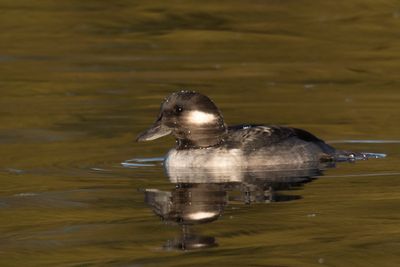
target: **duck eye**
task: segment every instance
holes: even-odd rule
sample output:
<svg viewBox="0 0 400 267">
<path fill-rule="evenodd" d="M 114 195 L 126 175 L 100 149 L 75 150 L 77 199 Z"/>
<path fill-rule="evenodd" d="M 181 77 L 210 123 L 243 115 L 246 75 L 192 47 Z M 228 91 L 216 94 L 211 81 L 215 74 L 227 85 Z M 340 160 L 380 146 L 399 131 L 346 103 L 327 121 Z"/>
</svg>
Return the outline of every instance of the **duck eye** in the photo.
<svg viewBox="0 0 400 267">
<path fill-rule="evenodd" d="M 176 105 L 174 108 L 174 112 L 177 114 L 181 113 L 183 110 L 184 109 L 180 106 Z"/>
</svg>

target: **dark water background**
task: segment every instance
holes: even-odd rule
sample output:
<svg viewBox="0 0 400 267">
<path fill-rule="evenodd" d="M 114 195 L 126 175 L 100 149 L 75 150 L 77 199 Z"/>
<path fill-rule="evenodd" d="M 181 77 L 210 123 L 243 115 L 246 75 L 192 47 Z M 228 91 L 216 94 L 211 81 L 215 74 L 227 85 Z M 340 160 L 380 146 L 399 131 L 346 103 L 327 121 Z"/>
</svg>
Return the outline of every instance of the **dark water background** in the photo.
<svg viewBox="0 0 400 267">
<path fill-rule="evenodd" d="M 312 266 L 400 266 L 400 1 L 198 1 L 57 1 L 1 0 L 0 9 L 0 266 Z M 163 246 L 181 233 L 181 227 L 163 223 L 144 202 L 144 189 L 151 188 L 169 191 L 174 189 L 160 165 L 125 169 L 120 163 L 132 158 L 161 157 L 174 143 L 171 137 L 144 144 L 134 143 L 135 136 L 153 121 L 163 97 L 179 89 L 194 89 L 210 96 L 221 109 L 228 124 L 245 122 L 283 124 L 307 129 L 326 140 L 339 141 L 334 145 L 341 149 L 386 153 L 386 159 L 340 164 L 337 168 L 327 170 L 321 178 L 285 193 L 300 196 L 294 201 L 248 204 L 238 201 L 228 203 L 221 217 L 212 223 L 195 226 L 197 232 L 215 239 L 218 246 L 190 251 L 166 250 Z M 379 140 L 375 142 L 346 143 L 342 140 Z"/>
</svg>

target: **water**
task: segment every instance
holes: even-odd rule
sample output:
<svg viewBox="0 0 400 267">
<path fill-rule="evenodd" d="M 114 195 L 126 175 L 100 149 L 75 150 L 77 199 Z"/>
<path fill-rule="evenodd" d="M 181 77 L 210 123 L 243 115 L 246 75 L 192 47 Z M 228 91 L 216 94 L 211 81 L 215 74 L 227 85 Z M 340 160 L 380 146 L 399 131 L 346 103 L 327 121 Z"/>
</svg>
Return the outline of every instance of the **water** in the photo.
<svg viewBox="0 0 400 267">
<path fill-rule="evenodd" d="M 399 45 L 400 11 L 397 1 L 349 1 L 341 3 L 294 1 L 217 1 L 196 2 L 130 1 L 6 1 L 1 1 L 0 74 L 0 266 L 338 266 L 400 266 L 400 234 L 399 230 L 400 212 L 400 138 Z M 346 163 L 325 170 L 324 175 L 292 187 L 273 188 L 275 200 L 264 182 L 264 197 L 254 197 L 236 184 L 210 185 L 177 185 L 166 176 L 159 161 L 137 162 L 133 169 L 120 164 L 134 158 L 160 158 L 174 143 L 168 138 L 148 143 L 134 143 L 135 137 L 155 119 L 161 100 L 170 93 L 179 89 L 194 89 L 210 96 L 221 109 L 228 124 L 247 123 L 283 124 L 307 129 L 341 149 L 388 154 L 386 158 Z M 222 211 L 216 220 L 208 223 L 182 226 L 159 218 L 145 199 L 146 192 L 163 192 L 185 196 L 192 189 Z M 199 249 L 191 249 L 195 243 L 210 244 Z"/>
</svg>

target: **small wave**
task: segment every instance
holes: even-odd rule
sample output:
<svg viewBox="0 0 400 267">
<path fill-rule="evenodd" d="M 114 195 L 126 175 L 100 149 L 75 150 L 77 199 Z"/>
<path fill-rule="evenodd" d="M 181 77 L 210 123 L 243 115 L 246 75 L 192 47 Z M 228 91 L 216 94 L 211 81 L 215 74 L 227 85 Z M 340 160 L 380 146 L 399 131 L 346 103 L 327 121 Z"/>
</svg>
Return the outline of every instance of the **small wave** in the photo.
<svg viewBox="0 0 400 267">
<path fill-rule="evenodd" d="M 396 176 L 400 175 L 400 172 L 391 172 L 389 173 L 373 173 L 357 174 L 339 175 L 324 175 L 323 178 L 333 178 L 350 177 L 361 177 L 386 176 Z"/>
<path fill-rule="evenodd" d="M 335 161 L 340 162 L 346 161 L 350 161 L 351 162 L 360 160 L 377 159 L 381 159 L 386 157 L 387 155 L 383 153 L 360 152 L 350 152 L 342 151 L 340 152 L 335 157 Z"/>
<path fill-rule="evenodd" d="M 107 169 L 92 167 L 94 168 L 90 168 L 90 170 L 100 172 L 109 172 L 112 170 L 107 170 Z"/>
<path fill-rule="evenodd" d="M 10 168 L 6 168 L 5 171 L 6 171 L 13 174 L 21 174 L 25 173 L 25 171 L 20 169 Z"/>
<path fill-rule="evenodd" d="M 156 166 L 162 164 L 163 160 L 164 162 L 164 157 L 155 157 L 151 158 L 135 158 L 127 160 L 121 163 L 122 166 L 128 168 L 148 167 Z"/>
<path fill-rule="evenodd" d="M 381 158 L 385 158 L 387 155 L 383 153 L 377 153 L 361 152 L 363 153 L 359 153 L 361 154 L 368 159 L 371 158 L 377 158 L 375 159 Z"/>
<path fill-rule="evenodd" d="M 27 192 L 25 193 L 21 193 L 15 194 L 12 196 L 19 197 L 27 197 L 36 196 L 37 194 L 38 193 Z"/>
<path fill-rule="evenodd" d="M 334 144 L 339 144 L 343 143 L 344 144 L 348 143 L 357 144 L 400 144 L 400 140 L 354 140 L 350 139 L 348 140 L 335 140 L 327 141 L 327 143 Z"/>
</svg>

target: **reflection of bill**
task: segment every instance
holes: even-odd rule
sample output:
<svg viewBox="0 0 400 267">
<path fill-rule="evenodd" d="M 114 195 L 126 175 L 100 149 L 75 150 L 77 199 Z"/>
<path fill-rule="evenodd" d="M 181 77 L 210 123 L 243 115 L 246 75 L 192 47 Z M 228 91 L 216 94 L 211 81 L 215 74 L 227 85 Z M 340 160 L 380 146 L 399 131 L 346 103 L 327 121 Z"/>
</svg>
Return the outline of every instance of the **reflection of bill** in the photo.
<svg viewBox="0 0 400 267">
<path fill-rule="evenodd" d="M 166 169 L 171 183 L 175 184 L 175 188 L 170 191 L 161 191 L 157 189 L 145 189 L 145 202 L 151 207 L 154 212 L 166 222 L 182 225 L 182 234 L 172 241 L 168 241 L 166 247 L 177 249 L 191 249 L 208 247 L 216 245 L 215 238 L 200 236 L 190 231 L 190 225 L 209 223 L 218 219 L 227 205 L 232 202 L 249 204 L 254 203 L 264 203 L 300 199 L 299 195 L 280 194 L 280 190 L 289 190 L 311 181 L 321 174 L 323 169 L 331 166 L 312 163 L 313 164 L 292 165 L 281 166 L 281 169 L 251 169 L 238 173 L 234 170 L 221 172 L 217 172 L 211 169 L 200 168 Z"/>
</svg>

